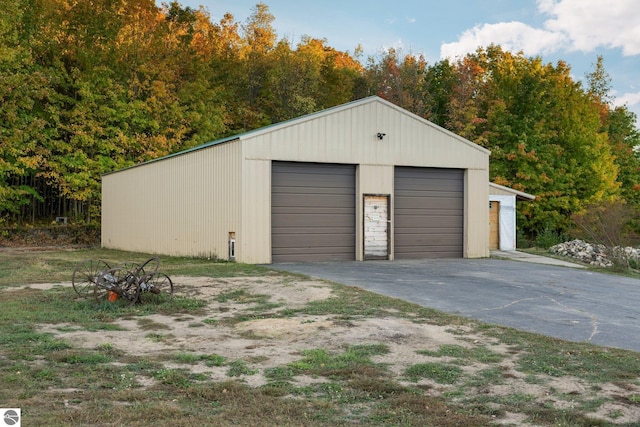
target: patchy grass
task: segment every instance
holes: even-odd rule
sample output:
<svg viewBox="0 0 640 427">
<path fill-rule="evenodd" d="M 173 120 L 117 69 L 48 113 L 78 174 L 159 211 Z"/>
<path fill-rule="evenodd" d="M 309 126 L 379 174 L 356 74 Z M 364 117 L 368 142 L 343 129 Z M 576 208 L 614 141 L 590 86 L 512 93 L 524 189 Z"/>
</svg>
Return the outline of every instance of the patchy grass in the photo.
<svg viewBox="0 0 640 427">
<path fill-rule="evenodd" d="M 534 375 L 545 375 L 553 377 L 573 376 L 595 384 L 609 381 L 616 382 L 637 382 L 640 378 L 640 358 L 636 352 L 627 351 L 604 347 L 575 343 L 523 332 L 498 326 L 486 326 L 482 328 L 484 333 L 497 339 L 519 353 L 517 360 L 518 367 L 521 372 Z"/>
<path fill-rule="evenodd" d="M 476 362 L 485 363 L 496 363 L 503 360 L 504 356 L 483 346 L 481 347 L 477 346 L 469 348 L 459 345 L 443 345 L 437 351 L 425 350 L 420 350 L 416 353 L 428 356 L 437 357 L 445 357 L 455 359 L 455 363 L 464 364 L 468 364 Z"/>
<path fill-rule="evenodd" d="M 142 263 L 154 255 L 99 248 L 62 251 L 38 251 L 36 257 L 32 251 L 0 251 L 0 286 L 18 286 L 39 283 L 56 283 L 69 281 L 74 270 L 79 263 L 88 259 L 101 259 L 113 267 L 124 262 Z M 162 257 L 161 270 L 169 275 L 189 274 L 205 277 L 227 277 L 268 275 L 277 274 L 266 268 L 260 266 L 226 262 L 219 262 L 204 258 L 174 257 Z"/>
<path fill-rule="evenodd" d="M 406 369 L 404 375 L 411 381 L 417 382 L 421 379 L 429 379 L 441 384 L 454 384 L 461 378 L 463 371 L 457 366 L 444 363 L 421 363 L 413 365 Z"/>
<path fill-rule="evenodd" d="M 428 319 L 429 323 L 440 325 L 456 325 L 469 323 L 465 318 L 450 315 L 433 309 L 417 306 L 403 300 L 388 297 L 366 291 L 360 288 L 335 284 L 333 290 L 334 298 L 311 302 L 304 308 L 294 312 L 312 315 L 322 315 L 327 314 L 336 315 L 340 319 L 344 321 L 356 320 L 365 317 L 373 317 L 396 316 L 411 318 L 418 322 L 422 319 Z"/>
<path fill-rule="evenodd" d="M 224 366 L 226 363 L 226 358 L 215 354 L 200 354 L 188 352 L 189 353 L 178 353 L 171 356 L 171 360 L 172 359 L 179 363 L 190 364 L 203 363 L 207 366 Z"/>
<path fill-rule="evenodd" d="M 20 254 L 0 253 L 0 400 L 7 407 L 20 407 L 31 425 L 66 425 L 189 426 L 216 425 L 295 426 L 485 426 L 503 424 L 553 426 L 638 426 L 629 414 L 640 407 L 640 358 L 633 352 L 566 342 L 492 325 L 481 324 L 352 287 L 328 283 L 332 296 L 293 307 L 271 299 L 267 283 L 258 291 L 240 287 L 219 292 L 214 297 L 177 295 L 170 302 L 129 306 L 122 302 L 98 304 L 90 299 L 79 299 L 68 286 L 43 290 L 13 287 L 34 283 L 69 281 L 76 262 L 89 258 L 100 258 L 110 262 L 148 259 L 148 255 L 102 250 L 84 250 Z M 281 345 L 279 340 L 252 331 L 234 332 L 237 324 L 256 319 L 287 321 L 301 329 L 324 321 L 349 331 L 372 319 L 381 319 L 381 331 L 392 318 L 426 329 L 440 327 L 458 342 L 417 347 L 409 354 L 397 354 L 399 342 L 411 341 L 412 336 L 374 334 L 363 340 L 348 337 L 341 346 L 313 345 L 298 351 Z M 276 273 L 261 267 L 199 259 L 163 257 L 161 268 L 169 274 L 234 278 L 261 276 L 280 279 L 285 284 L 298 276 Z M 172 350 L 138 354 L 116 346 L 111 340 L 115 335 L 127 333 L 125 324 L 140 331 L 140 339 L 131 343 L 132 348 L 154 343 Z M 87 332 L 105 334 L 102 341 L 84 348 L 58 335 Z M 202 351 L 190 336 L 201 331 L 221 349 Z M 175 333 L 161 320 L 168 317 L 173 322 L 191 327 L 182 335 Z M 241 353 L 259 348 L 274 349 L 272 353 Z M 269 357 L 278 351 L 288 356 L 282 362 Z M 238 347 L 224 353 L 233 338 Z M 395 356 L 407 356 L 401 369 Z M 223 327 L 226 334 L 215 334 Z"/>
<path fill-rule="evenodd" d="M 361 345 L 351 346 L 341 353 L 333 353 L 323 349 L 311 349 L 303 352 L 301 360 L 299 360 L 288 365 L 294 375 L 304 374 L 314 376 L 322 376 L 333 379 L 349 379 L 360 376 L 367 377 L 384 377 L 385 367 L 371 361 L 370 356 L 380 354 L 386 354 L 388 350 L 385 345 L 379 344 L 377 345 Z"/>
</svg>

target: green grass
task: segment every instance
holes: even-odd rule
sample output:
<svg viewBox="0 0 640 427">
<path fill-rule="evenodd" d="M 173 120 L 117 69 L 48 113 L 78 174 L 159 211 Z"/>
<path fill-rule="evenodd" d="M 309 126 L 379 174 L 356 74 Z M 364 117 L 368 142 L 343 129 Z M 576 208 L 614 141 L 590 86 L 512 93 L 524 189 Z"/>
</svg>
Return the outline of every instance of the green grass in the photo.
<svg viewBox="0 0 640 427">
<path fill-rule="evenodd" d="M 455 384 L 460 379 L 464 372 L 457 366 L 444 363 L 419 363 L 411 366 L 405 370 L 404 375 L 411 381 L 417 382 L 422 379 L 429 379 L 441 384 Z"/>
<path fill-rule="evenodd" d="M 425 322 L 438 325 L 463 325 L 471 322 L 461 317 L 454 316 L 428 308 L 415 305 L 403 300 L 388 297 L 366 291 L 360 288 L 334 284 L 332 298 L 310 302 L 306 307 L 293 312 L 311 315 L 335 315 L 344 321 L 355 320 L 365 317 L 385 317 L 385 316 L 410 318 L 417 322 Z"/>
<path fill-rule="evenodd" d="M 264 372 L 265 377 L 271 382 L 284 382 L 291 381 L 296 373 L 293 368 L 289 366 L 279 366 L 265 369 Z"/>
<path fill-rule="evenodd" d="M 142 263 L 154 255 L 137 253 L 98 248 L 100 249 L 86 249 L 67 251 L 39 251 L 36 256 L 31 252 L 0 252 L 0 289 L 4 286 L 17 286 L 38 283 L 53 283 L 70 281 L 74 270 L 79 263 L 88 259 L 99 259 L 105 261 L 112 267 L 124 262 L 130 262 Z M 219 262 L 202 258 L 176 257 L 169 257 L 161 256 L 160 271 L 164 272 L 170 276 L 184 274 L 208 277 L 267 276 L 277 274 L 261 266 L 237 263 Z"/>
<path fill-rule="evenodd" d="M 481 389 L 487 386 L 504 384 L 509 376 L 504 367 L 497 366 L 484 369 L 481 370 L 466 379 L 465 385 L 468 387 L 474 387 Z"/>
<path fill-rule="evenodd" d="M 628 351 L 560 340 L 497 326 L 488 326 L 482 329 L 488 335 L 493 336 L 505 344 L 518 351 L 517 363 L 520 369 L 524 373 L 536 375 L 541 374 L 553 377 L 572 376 L 594 383 L 609 381 L 636 381 L 640 376 L 640 358 L 637 353 Z"/>
<path fill-rule="evenodd" d="M 349 379 L 360 375 L 374 377 L 380 377 L 384 375 L 385 367 L 371 361 L 370 356 L 380 354 L 384 354 L 388 352 L 388 348 L 384 345 L 367 345 L 365 346 L 354 346 L 348 347 L 343 353 L 333 353 L 323 349 L 312 349 L 304 351 L 300 360 L 290 363 L 289 366 L 295 375 L 304 374 L 314 376 L 324 376 L 330 378 Z"/>
<path fill-rule="evenodd" d="M 91 331 L 104 330 L 120 330 L 124 329 L 116 322 L 120 318 L 126 316 L 146 316 L 154 313 L 171 314 L 182 313 L 190 310 L 194 311 L 203 307 L 206 302 L 191 298 L 178 297 L 165 304 L 156 306 L 152 304 L 131 306 L 127 304 L 115 304 L 109 303 L 97 304 L 93 299 L 78 299 L 76 294 L 69 288 L 55 288 L 44 291 L 29 289 L 15 290 L 0 292 L 0 304 L 3 308 L 0 312 L 0 324 L 14 322 L 0 339 L 0 344 L 5 340 L 28 341 L 32 339 L 28 335 L 34 333 L 32 325 L 42 323 L 56 324 L 71 323 L 74 327 Z"/>
<path fill-rule="evenodd" d="M 188 352 L 189 353 L 179 353 L 172 355 L 172 359 L 179 363 L 190 364 L 194 364 L 202 362 L 207 366 L 224 366 L 226 363 L 226 359 L 222 356 L 214 354 L 200 354 Z"/>
<path fill-rule="evenodd" d="M 184 369 L 168 369 L 164 368 L 153 372 L 153 378 L 159 381 L 161 384 L 175 387 L 179 389 L 185 389 L 191 387 L 194 383 L 194 376 L 188 370 Z"/>
<path fill-rule="evenodd" d="M 485 347 L 473 347 L 469 348 L 458 345 L 442 345 L 438 351 L 424 350 L 416 352 L 419 354 L 435 357 L 447 357 L 457 359 L 455 363 L 466 364 L 477 362 L 484 363 L 496 363 L 503 360 L 504 356 Z"/>
<path fill-rule="evenodd" d="M 228 377 L 232 377 L 249 376 L 257 374 L 259 371 L 256 369 L 252 369 L 248 367 L 246 363 L 242 360 L 236 360 L 229 363 L 229 369 L 227 373 Z"/>
</svg>

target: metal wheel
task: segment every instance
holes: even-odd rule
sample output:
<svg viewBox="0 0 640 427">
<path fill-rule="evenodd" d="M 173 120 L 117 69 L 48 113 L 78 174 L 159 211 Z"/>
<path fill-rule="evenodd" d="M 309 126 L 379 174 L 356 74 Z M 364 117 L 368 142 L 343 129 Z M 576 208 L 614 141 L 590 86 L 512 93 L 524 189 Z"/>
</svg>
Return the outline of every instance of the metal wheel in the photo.
<svg viewBox="0 0 640 427">
<path fill-rule="evenodd" d="M 114 269 L 122 270 L 118 275 L 118 279 L 124 279 L 126 275 L 134 276 L 138 281 L 144 275 L 144 271 L 142 268 L 141 264 L 133 262 L 125 262 L 117 265 Z M 131 280 L 131 277 L 128 279 Z"/>
<path fill-rule="evenodd" d="M 171 300 L 173 293 L 173 284 L 169 276 L 163 273 L 157 272 L 152 274 L 147 275 L 142 278 L 139 284 L 139 294 L 138 298 L 140 303 L 157 302 L 155 303 L 165 302 Z"/>
<path fill-rule="evenodd" d="M 72 285 L 75 292 L 81 297 L 86 298 L 93 294 L 98 278 L 102 273 L 111 267 L 105 262 L 101 260 L 85 260 L 77 265 L 72 276 Z"/>
<path fill-rule="evenodd" d="M 144 275 L 148 275 L 153 274 L 157 272 L 160 264 L 160 260 L 159 257 L 155 256 L 147 260 L 139 266 L 140 269 L 142 273 L 138 276 L 141 277 Z"/>
<path fill-rule="evenodd" d="M 107 300 L 114 301 L 121 297 L 132 304 L 136 302 L 139 294 L 138 283 L 138 278 L 135 269 L 133 271 L 122 265 L 106 271 L 98 278 L 95 288 L 94 293 L 95 300 L 99 303 Z"/>
</svg>

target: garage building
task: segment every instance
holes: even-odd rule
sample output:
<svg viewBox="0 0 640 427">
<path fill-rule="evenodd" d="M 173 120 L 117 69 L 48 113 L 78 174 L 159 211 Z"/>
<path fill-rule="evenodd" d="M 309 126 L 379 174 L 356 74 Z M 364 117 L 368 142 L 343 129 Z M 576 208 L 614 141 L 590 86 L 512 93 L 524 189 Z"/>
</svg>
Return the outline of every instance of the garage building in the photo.
<svg viewBox="0 0 640 427">
<path fill-rule="evenodd" d="M 217 141 L 105 175 L 102 180 L 102 247 L 161 254 L 233 259 L 248 263 L 307 261 L 462 257 L 473 258 L 489 256 L 489 180 L 489 151 L 379 97 L 370 97 L 299 118 Z"/>
</svg>

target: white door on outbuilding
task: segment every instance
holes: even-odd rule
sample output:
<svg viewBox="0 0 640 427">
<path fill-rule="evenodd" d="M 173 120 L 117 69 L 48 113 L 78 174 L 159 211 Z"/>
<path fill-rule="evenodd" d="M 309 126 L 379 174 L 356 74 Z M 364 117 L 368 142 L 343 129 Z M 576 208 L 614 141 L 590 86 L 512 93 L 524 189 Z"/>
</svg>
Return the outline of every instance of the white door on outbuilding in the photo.
<svg viewBox="0 0 640 427">
<path fill-rule="evenodd" d="M 364 195 L 364 259 L 388 259 L 389 255 L 389 196 L 369 195 Z"/>
</svg>

